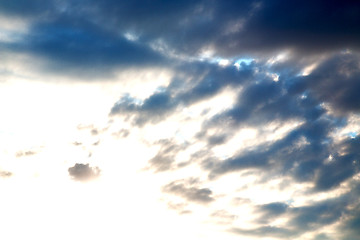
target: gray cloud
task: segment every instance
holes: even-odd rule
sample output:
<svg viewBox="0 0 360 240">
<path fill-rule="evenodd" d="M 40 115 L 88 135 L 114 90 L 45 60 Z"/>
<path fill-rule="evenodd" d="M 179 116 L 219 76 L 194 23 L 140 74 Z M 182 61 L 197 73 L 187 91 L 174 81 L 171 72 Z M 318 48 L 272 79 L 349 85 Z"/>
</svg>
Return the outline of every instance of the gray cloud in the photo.
<svg viewBox="0 0 360 240">
<path fill-rule="evenodd" d="M 169 183 L 162 188 L 163 192 L 173 194 L 181 197 L 189 201 L 202 204 L 207 204 L 215 200 L 212 195 L 212 191 L 208 188 L 200 188 L 197 180 L 178 180 Z"/>
<path fill-rule="evenodd" d="M 253 65 L 244 67 L 239 70 L 232 66 L 225 69 L 216 65 L 212 64 L 196 63 L 198 64 L 186 65 L 178 67 L 178 71 L 182 71 L 188 66 L 191 74 L 185 74 L 184 79 L 174 78 L 167 88 L 165 88 L 155 93 L 146 99 L 142 101 L 135 99 L 130 96 L 123 96 L 111 109 L 110 115 L 117 115 L 131 117 L 134 125 L 142 126 L 147 123 L 156 123 L 163 120 L 168 116 L 174 113 L 175 111 L 212 97 L 228 86 L 237 86 L 260 76 L 254 76 L 254 72 Z M 190 82 L 185 78 L 190 78 Z"/>
<path fill-rule="evenodd" d="M 159 141 L 155 144 L 160 144 L 160 149 L 156 155 L 148 161 L 148 164 L 147 169 L 150 169 L 156 171 L 154 172 L 158 172 L 172 170 L 176 169 L 178 166 L 175 161 L 176 155 L 187 147 L 187 144 L 182 144 L 180 145 L 171 140 L 165 139 Z"/>
<path fill-rule="evenodd" d="M 159 66 L 165 63 L 169 67 L 171 59 L 196 59 L 207 49 L 213 51 L 215 57 L 226 56 L 233 58 L 246 55 L 253 55 L 258 57 L 269 56 L 282 50 L 292 49 L 299 56 L 314 55 L 346 49 L 359 49 L 360 32 L 358 28 L 360 7 L 353 1 L 332 2 L 321 0 L 317 0 L 310 3 L 298 0 L 291 3 L 283 0 L 269 0 L 240 2 L 236 1 L 183 1 L 179 3 L 160 0 L 149 2 L 139 0 L 127 3 L 110 0 L 100 2 L 91 0 L 81 1 L 49 1 L 37 0 L 30 3 L 22 0 L 0 3 L 0 14 L 21 17 L 27 20 L 31 18 L 29 31 L 19 40 L 10 44 L 2 42 L 1 47 L 10 51 L 30 54 L 45 59 L 47 70 L 58 73 L 71 72 L 88 78 L 101 72 L 101 76 L 107 74 L 111 75 L 113 69 L 126 66 Z"/>
<path fill-rule="evenodd" d="M 267 223 L 276 220 L 276 218 L 284 216 L 289 219 L 286 225 L 291 227 L 291 231 L 283 231 L 278 228 L 274 229 L 268 229 L 267 225 L 254 229 L 241 230 L 236 231 L 240 234 L 245 234 L 257 236 L 261 233 L 269 231 L 273 234 L 271 230 L 276 230 L 274 234 L 281 234 L 277 236 L 280 237 L 286 238 L 294 234 L 300 235 L 308 231 L 318 230 L 325 226 L 331 225 L 334 223 L 340 223 L 337 227 L 339 233 L 343 233 L 340 240 L 356 239 L 359 233 L 359 223 L 360 223 L 358 215 L 360 207 L 358 201 L 360 190 L 359 180 L 353 180 L 350 184 L 352 190 L 337 197 L 310 203 L 306 205 L 298 207 L 289 206 L 288 204 L 276 202 L 257 206 L 257 211 L 263 214 L 267 221 L 259 221 L 256 223 Z M 314 239 L 333 239 L 324 233 L 316 236 Z"/>
<path fill-rule="evenodd" d="M 333 57 L 323 63 L 311 74 L 307 77 L 306 82 L 307 89 L 309 89 L 314 95 L 319 100 L 330 104 L 336 111 L 341 113 L 348 112 L 353 112 L 360 113 L 360 98 L 358 93 L 360 90 L 360 84 L 358 80 L 360 77 L 360 65 L 359 60 L 360 58 L 358 54 L 341 54 Z"/>
<path fill-rule="evenodd" d="M 262 214 L 258 221 L 266 223 L 270 220 L 277 217 L 282 215 L 285 214 L 288 209 L 289 206 L 287 204 L 279 202 L 275 202 L 271 203 L 258 206 L 257 207 L 258 212 L 259 212 Z"/>
<path fill-rule="evenodd" d="M 13 173 L 8 171 L 4 171 L 0 170 L 0 177 L 7 178 L 7 177 L 11 177 L 13 174 Z"/>
<path fill-rule="evenodd" d="M 198 141 L 204 141 L 207 147 L 192 155 L 188 162 L 176 165 L 175 158 L 186 148 L 170 141 L 161 143 L 160 151 L 148 161 L 148 169 L 158 172 L 173 171 L 190 163 L 198 164 L 209 174 L 209 180 L 214 181 L 226 174 L 254 169 L 261 170 L 263 178 L 290 176 L 294 182 L 305 182 L 314 184 L 309 194 L 333 190 L 350 181 L 360 171 L 360 136 L 333 140 L 331 134 L 347 126 L 347 116 L 359 113 L 360 107 L 360 67 L 359 63 L 360 31 L 360 5 L 355 1 L 333 1 L 317 0 L 309 2 L 298 0 L 291 1 L 277 0 L 247 1 L 185 1 L 179 2 L 158 0 L 149 2 L 137 0 L 129 2 L 109 0 L 101 1 L 88 0 L 82 1 L 32 1 L 15 0 L 0 2 L 0 15 L 22 18 L 30 27 L 13 42 L 0 41 L 0 49 L 7 53 L 26 54 L 45 63 L 40 70 L 58 74 L 71 74 L 90 81 L 93 77 L 109 78 L 115 71 L 127 68 L 151 67 L 156 66 L 170 68 L 176 73 L 170 84 L 142 100 L 126 95 L 113 105 L 110 115 L 127 117 L 135 125 L 155 124 L 165 120 L 171 115 L 198 102 L 212 98 L 228 87 L 239 93 L 233 105 L 205 121 L 200 132 L 196 136 Z M 359 196 L 356 185 L 351 185 L 352 194 L 295 208 L 279 201 L 255 207 L 261 217 L 257 220 L 260 227 L 252 229 L 233 228 L 232 231 L 245 235 L 289 239 L 342 220 L 343 240 L 356 239 L 359 234 L 359 207 L 353 199 Z M 212 155 L 212 148 L 227 143 L 240 129 L 250 127 L 259 129 L 262 138 L 261 128 L 273 123 L 284 124 L 291 120 L 301 123 L 282 138 L 239 151 L 226 159 L 219 159 Z M 211 189 L 202 187 L 198 181 L 179 180 L 165 185 L 162 190 L 166 193 L 176 195 L 188 201 L 204 204 L 215 201 Z M 100 168 L 78 163 L 68 169 L 70 176 L 75 180 L 86 181 L 100 176 Z M 221 67 L 215 62 L 226 56 L 233 63 L 240 58 L 249 58 L 248 63 L 241 62 L 238 68 L 233 66 Z M 285 228 L 268 225 L 269 221 L 285 215 L 290 218 L 289 227 Z M 289 50 L 289 58 L 276 62 L 270 61 L 283 50 Z M 301 76 L 303 68 L 315 62 L 319 64 L 308 76 Z M 212 217 L 228 217 L 227 212 L 214 212 Z M 32 155 L 31 151 L 18 152 L 17 157 Z M 125 138 L 129 130 L 121 130 L 118 135 Z M 314 239 L 327 239 L 325 232 Z M 93 134 L 100 133 L 96 128 L 89 127 Z M 270 74 L 278 74 L 277 82 Z M 208 49 L 209 57 L 203 56 Z M 4 177 L 8 172 L 0 172 Z"/>
<path fill-rule="evenodd" d="M 234 1 L 213 1 L 209 2 L 201 1 L 184 1 L 180 4 L 166 1 L 154 1 L 150 4 L 143 1 L 135 1 L 131 3 L 121 3 L 111 0 L 100 2 L 88 1 L 97 11 L 93 16 L 101 23 L 108 21 L 111 27 L 131 31 L 139 35 L 139 40 L 152 43 L 160 39 L 166 47 L 177 52 L 189 54 L 199 53 L 205 46 L 212 46 L 217 54 L 234 56 L 242 54 L 272 52 L 290 48 L 309 53 L 320 52 L 347 47 L 359 48 L 359 37 L 360 33 L 357 27 L 359 23 L 359 6 L 353 1 L 331 2 L 319 0 L 308 3 L 301 1 L 288 2 L 283 0 L 269 1 L 248 1 L 244 2 Z"/>
<path fill-rule="evenodd" d="M 168 202 L 168 204 L 167 204 L 169 209 L 177 211 L 180 215 L 187 214 L 191 214 L 192 212 L 192 211 L 188 209 L 188 204 L 186 203 L 180 203 Z"/>
<path fill-rule="evenodd" d="M 265 237 L 263 236 L 288 239 L 293 237 L 299 234 L 295 231 L 286 228 L 282 228 L 270 226 L 264 226 L 256 228 L 252 229 L 248 229 L 236 228 L 231 229 L 232 232 L 244 235 L 259 237 Z"/>
<path fill-rule="evenodd" d="M 69 168 L 68 170 L 69 174 L 72 178 L 73 179 L 79 181 L 87 181 L 92 180 L 100 176 L 101 170 L 97 167 L 91 167 L 89 166 L 91 165 L 87 164 L 76 163 L 74 166 Z"/>
<path fill-rule="evenodd" d="M 292 219 L 289 224 L 303 231 L 308 230 L 314 230 L 326 225 L 329 225 L 339 220 L 346 211 L 345 205 L 346 206 L 349 204 L 348 201 L 344 196 L 339 198 L 331 199 L 320 202 L 309 206 L 305 206 L 296 208 L 292 208 L 291 211 Z"/>
<path fill-rule="evenodd" d="M 258 224 L 264 224 L 264 225 L 251 229 L 235 228 L 231 230 L 242 235 L 246 235 L 262 237 L 263 236 L 274 237 L 287 239 L 300 236 L 306 232 L 321 229 L 322 227 L 330 225 L 341 220 L 344 215 L 349 215 L 348 207 L 355 203 L 351 196 L 357 196 L 352 193 L 348 193 L 338 197 L 312 203 L 299 207 L 293 207 L 286 204 L 278 202 L 261 205 L 256 207 L 258 213 L 262 213 L 261 217 L 255 222 Z M 271 222 L 281 216 L 282 217 L 290 218 L 286 224 L 287 228 L 267 225 Z M 314 239 L 328 239 L 325 234 L 320 234 Z M 354 220 L 356 225 L 356 217 Z M 351 226 L 351 224 L 347 224 L 347 226 Z"/>
</svg>

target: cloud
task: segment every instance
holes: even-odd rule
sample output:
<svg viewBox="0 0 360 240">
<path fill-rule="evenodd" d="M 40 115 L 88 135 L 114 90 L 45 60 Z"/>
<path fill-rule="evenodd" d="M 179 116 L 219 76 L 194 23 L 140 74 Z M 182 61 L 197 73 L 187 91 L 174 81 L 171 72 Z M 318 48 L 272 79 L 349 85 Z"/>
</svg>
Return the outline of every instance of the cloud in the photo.
<svg viewBox="0 0 360 240">
<path fill-rule="evenodd" d="M 78 79 L 108 78 L 113 77 L 114 71 L 130 67 L 140 67 L 166 66 L 171 68 L 184 62 L 207 59 L 211 61 L 223 58 L 229 58 L 230 62 L 241 56 L 255 56 L 259 58 L 265 58 L 284 50 L 292 51 L 294 59 L 304 59 L 304 56 L 325 54 L 346 49 L 359 49 L 360 32 L 357 27 L 360 22 L 358 5 L 351 1 L 344 1 L 335 4 L 321 0 L 313 1 L 310 5 L 301 1 L 296 1 L 291 4 L 283 0 L 269 1 L 271 0 L 241 2 L 237 1 L 224 2 L 217 0 L 209 2 L 201 1 L 184 1 L 180 4 L 159 0 L 150 4 L 140 0 L 129 3 L 121 3 L 111 0 L 100 2 L 91 0 L 81 1 L 45 1 L 39 0 L 29 3 L 20 0 L 16 0 L 11 3 L 0 3 L 0 13 L 7 17 L 14 16 L 20 18 L 28 24 L 28 29 L 10 43 L 0 42 L 0 47 L 10 53 L 25 54 L 36 61 L 36 66 L 40 71 L 65 75 L 76 75 Z M 210 87 L 193 89 L 196 96 L 216 91 L 217 85 Z"/>
<path fill-rule="evenodd" d="M 289 223 L 297 228 L 303 231 L 313 229 L 311 230 L 318 229 L 323 226 L 332 224 L 340 219 L 343 214 L 346 210 L 345 206 L 348 206 L 348 201 L 345 196 L 337 198 L 326 200 L 309 206 L 305 206 L 296 208 L 292 208 L 291 211 L 292 218 Z"/>
<path fill-rule="evenodd" d="M 128 129 L 120 129 L 119 131 L 115 132 L 112 133 L 112 136 L 120 138 L 121 136 L 121 138 L 125 138 L 129 136 L 130 132 Z"/>
<path fill-rule="evenodd" d="M 91 167 L 89 166 L 91 165 L 87 164 L 76 163 L 74 166 L 69 168 L 68 171 L 73 180 L 82 181 L 84 182 L 95 179 L 100 176 L 101 170 L 97 167 Z"/>
<path fill-rule="evenodd" d="M 101 74 L 111 74 L 112 69 L 116 67 L 156 65 L 162 61 L 162 57 L 147 47 L 130 41 L 120 36 L 117 36 L 110 32 L 106 32 L 100 27 L 80 19 L 74 19 L 60 18 L 53 22 L 47 23 L 38 23 L 33 25 L 28 35 L 23 37 L 23 40 L 6 45 L 7 49 L 16 53 L 26 53 L 38 59 L 44 59 L 43 64 L 44 71 L 60 73 L 66 69 L 71 72 L 82 73 L 84 76 L 99 75 L 96 71 L 101 71 Z"/>
<path fill-rule="evenodd" d="M 269 1 L 271 0 L 242 2 L 236 1 L 229 1 L 225 3 L 221 1 L 206 2 L 202 1 L 185 1 L 180 4 L 163 1 L 156 1 L 149 4 L 139 1 L 124 4 L 109 0 L 95 5 L 102 16 L 100 21 L 106 21 L 109 17 L 113 18 L 112 25 L 121 29 L 126 29 L 139 34 L 141 39 L 151 42 L 155 42 L 159 39 L 169 49 L 190 55 L 199 54 L 207 47 L 213 50 L 218 55 L 236 56 L 242 54 L 272 52 L 290 48 L 307 52 L 320 52 L 347 47 L 358 47 L 360 33 L 357 27 L 359 20 L 359 6 L 353 1 L 331 2 L 320 0 L 314 1 L 310 4 L 302 1 L 296 1 L 292 3 L 283 0 Z"/>
<path fill-rule="evenodd" d="M 327 102 L 337 113 L 345 113 L 354 112 L 359 113 L 360 109 L 360 100 L 358 92 L 360 89 L 360 84 L 358 80 L 360 76 L 360 64 L 359 62 L 360 58 L 358 54 L 338 54 L 324 62 L 318 67 L 306 78 L 305 82 L 307 89 L 309 89 L 319 101 Z"/>
<path fill-rule="evenodd" d="M 255 210 L 263 215 L 255 221 L 256 224 L 260 224 L 260 226 L 255 228 L 250 229 L 234 228 L 233 231 L 241 235 L 246 235 L 262 237 L 263 236 L 282 238 L 288 239 L 289 238 L 301 237 L 303 233 L 321 229 L 325 226 L 333 225 L 331 224 L 341 221 L 344 215 L 348 214 L 348 209 L 355 201 L 351 197 L 352 193 L 347 193 L 337 197 L 324 200 L 297 207 L 289 206 L 287 203 L 275 202 L 257 206 Z M 267 225 L 270 223 L 274 223 L 277 218 L 282 217 L 288 220 L 283 224 L 287 228 L 277 225 Z M 328 239 L 325 234 L 320 234 L 314 239 Z M 346 225 L 351 227 L 351 224 Z M 356 219 L 354 219 L 356 225 Z"/>
<path fill-rule="evenodd" d="M 319 193 L 326 194 L 356 188 L 348 185 L 359 174 L 359 136 L 355 135 L 350 137 L 338 134 L 348 126 L 348 115 L 357 114 L 358 110 L 354 105 L 357 101 L 355 95 L 349 98 L 352 89 L 357 89 L 355 78 L 358 68 L 356 61 L 357 57 L 355 53 L 338 53 L 325 58 L 307 76 L 299 75 L 304 66 L 295 66 L 296 70 L 285 71 L 288 66 L 270 66 L 264 61 L 246 65 L 250 78 L 234 77 L 218 77 L 221 71 L 231 73 L 231 67 L 225 67 L 215 72 L 210 71 L 184 87 L 180 84 L 176 85 L 175 80 L 163 90 L 167 95 L 164 107 L 154 110 L 154 115 L 158 110 L 163 119 L 152 118 L 151 112 L 144 114 L 142 108 L 151 97 L 142 101 L 131 100 L 137 107 L 132 108 L 132 112 L 125 109 L 117 114 L 147 119 L 147 123 L 157 124 L 173 114 L 178 114 L 176 107 L 190 106 L 204 99 L 209 99 L 215 96 L 226 87 L 236 88 L 237 98 L 233 105 L 203 120 L 202 129 L 191 138 L 185 140 L 203 142 L 207 148 L 205 152 L 198 151 L 190 156 L 189 162 L 202 168 L 209 176 L 208 182 L 217 184 L 222 176 L 236 172 L 244 172 L 254 169 L 262 173 L 257 178 L 260 185 L 266 186 L 264 179 L 281 178 L 290 179 L 289 185 L 304 184 L 306 189 L 301 194 L 315 195 Z M 280 201 L 255 206 L 254 211 L 260 215 L 253 223 L 256 227 L 249 229 L 232 226 L 231 231 L 247 236 L 293 239 L 335 223 L 342 223 L 349 228 L 349 234 L 342 239 L 350 239 L 357 234 L 358 218 L 349 209 L 356 205 L 350 194 L 346 193 L 337 197 L 329 197 L 325 200 L 303 203 L 295 207 Z M 164 192 L 176 195 L 190 202 L 204 194 L 206 201 L 217 202 L 217 198 L 211 197 L 213 193 L 211 189 L 205 189 L 184 180 L 170 182 L 162 188 Z M 226 145 L 241 129 L 252 128 L 257 130 L 255 142 L 247 148 L 241 148 L 233 155 L 225 158 L 216 154 L 216 148 Z M 158 154 L 148 162 L 155 169 L 160 168 L 164 171 L 176 171 L 174 160 L 184 149 L 173 147 L 160 149 Z M 294 121 L 295 126 L 276 138 L 261 141 L 267 138 L 265 129 L 273 125 L 281 126 Z M 288 219 L 287 226 L 272 224 L 279 218 Z M 276 81 L 266 73 L 273 72 L 273 67 L 277 69 L 279 77 Z M 313 238 L 324 239 L 333 237 L 326 231 Z M 234 222 L 225 219 L 229 227 Z M 171 107 L 166 108 L 168 102 L 174 103 Z M 229 216 L 233 215 L 229 210 Z"/>
<path fill-rule="evenodd" d="M 19 151 L 16 153 L 16 157 L 31 156 L 37 154 L 37 152 L 29 150 L 30 151 Z"/>
<path fill-rule="evenodd" d="M 297 232 L 295 232 L 286 228 L 282 228 L 270 226 L 264 226 L 256 228 L 252 229 L 248 229 L 236 228 L 231 229 L 232 232 L 237 233 L 243 235 L 259 237 L 268 236 L 266 237 L 271 237 L 288 239 L 292 237 L 296 236 Z"/>
<path fill-rule="evenodd" d="M 161 188 L 164 193 L 180 198 L 182 202 L 168 204 L 180 213 L 189 213 L 189 203 L 203 204 L 210 208 L 208 216 L 230 225 L 234 215 L 231 209 L 213 209 L 214 202 L 222 203 L 219 195 L 214 196 L 216 187 L 227 176 L 240 175 L 246 180 L 245 172 L 256 170 L 257 184 L 267 188 L 268 184 L 264 179 L 276 178 L 302 187 L 302 191 L 291 196 L 291 201 L 299 201 L 294 206 L 282 199 L 265 202 L 247 203 L 256 215 L 251 229 L 231 225 L 231 231 L 247 236 L 293 239 L 316 230 L 313 239 L 333 238 L 323 227 L 337 223 L 345 232 L 342 239 L 355 239 L 359 234 L 359 206 L 354 198 L 358 199 L 356 180 L 360 170 L 360 136 L 353 128 L 350 138 L 345 131 L 353 127 L 349 123 L 350 116 L 358 116 L 360 108 L 360 67 L 359 63 L 360 31 L 360 5 L 355 1 L 331 1 L 317 0 L 309 2 L 297 0 L 209 1 L 121 1 L 68 0 L 32 1 L 14 0 L 0 2 L 0 17 L 6 19 L 20 18 L 24 26 L 20 32 L 14 27 L 0 39 L 0 48 L 11 63 L 23 57 L 30 58 L 36 72 L 47 74 L 75 76 L 84 80 L 116 78 L 116 73 L 125 69 L 161 67 L 172 72 L 172 80 L 144 98 L 136 98 L 139 94 L 130 92 L 123 95 L 111 108 L 110 117 L 120 117 L 138 127 L 140 134 L 147 127 L 168 121 L 171 116 L 181 120 L 178 125 L 195 120 L 183 113 L 193 107 L 201 108 L 196 119 L 198 125 L 182 136 L 180 126 L 178 132 L 186 143 L 182 145 L 171 139 L 156 142 L 160 149 L 147 162 L 146 168 L 156 173 L 169 171 L 181 177 L 188 167 L 195 168 L 209 178 L 202 182 L 196 179 L 185 179 L 170 182 Z M 100 177 L 100 169 L 86 164 L 77 163 L 67 171 L 73 180 L 86 181 Z M 206 108 L 201 104 L 224 94 L 236 96 L 218 110 L 214 105 Z M 238 182 L 230 182 L 237 191 L 224 194 L 230 198 L 243 197 L 244 189 L 237 188 Z M 255 132 L 252 141 L 238 136 L 248 128 Z M 100 137 L 104 130 L 89 125 L 86 130 Z M 123 128 L 112 135 L 124 138 L 129 135 L 130 130 Z M 0 74 L 6 77 L 17 73 L 6 66 Z M 36 152 L 20 151 L 16 157 L 29 156 Z M 275 223 L 280 218 L 288 219 L 287 226 Z M 317 200 L 301 202 L 296 194 L 307 199 L 313 197 Z M 181 157 L 188 157 L 187 162 L 176 162 Z M 324 201 L 318 199 L 319 195 L 327 197 Z M 7 176 L 8 172 L 0 172 L 0 176 Z M 72 144 L 82 145 L 83 140 Z M 128 84 L 132 79 L 124 79 Z"/>
<path fill-rule="evenodd" d="M 358 49 L 360 36 L 359 25 L 359 7 L 354 1 L 331 2 L 320 0 L 314 1 L 310 4 L 302 1 L 288 2 L 283 0 L 269 1 L 271 0 L 241 2 L 237 1 L 224 2 L 217 0 L 209 2 L 201 1 L 184 1 L 180 4 L 161 0 L 151 2 L 151 4 L 138 0 L 131 3 L 121 3 L 111 0 L 100 2 L 91 0 L 83 1 L 45 1 L 39 0 L 29 3 L 19 0 L 0 4 L 0 12 L 5 15 L 22 17 L 30 23 L 29 33 L 15 44 L 5 45 L 6 48 L 44 58 L 48 61 L 48 68 L 59 73 L 64 69 L 95 73 L 92 69 L 103 70 L 103 74 L 117 66 L 140 66 L 161 64 L 170 59 L 200 59 L 207 51 L 212 52 L 211 56 L 236 57 L 243 55 L 253 55 L 262 56 L 267 53 L 276 53 L 283 50 L 291 49 L 302 55 L 347 49 Z M 129 35 L 137 37 L 128 38 Z"/>
<path fill-rule="evenodd" d="M 316 240 L 331 240 L 331 238 L 330 238 L 325 234 L 319 234 L 313 239 Z"/>
<path fill-rule="evenodd" d="M 119 101 L 115 103 L 111 110 L 110 115 L 113 116 L 118 115 L 132 118 L 133 124 L 141 126 L 147 123 L 157 123 L 164 120 L 178 109 L 182 109 L 201 101 L 215 96 L 228 86 L 238 86 L 242 83 L 248 81 L 254 77 L 253 67 L 247 66 L 239 70 L 232 66 L 225 69 L 213 64 L 206 64 L 198 62 L 190 65 L 186 64 L 178 67 L 178 71 L 182 71 L 188 67 L 191 69 L 190 73 L 183 72 L 184 77 L 182 78 L 176 76 L 167 87 L 157 91 L 147 98 L 143 100 L 133 98 L 127 95 L 122 97 Z"/>
<path fill-rule="evenodd" d="M 353 209 L 349 215 L 350 215 L 346 221 L 344 221 L 339 231 L 342 229 L 346 231 L 342 231 L 343 233 L 343 237 L 342 239 L 346 240 L 355 239 L 359 236 L 360 232 L 360 214 L 359 206 L 356 207 L 358 208 Z"/>
<path fill-rule="evenodd" d="M 231 158 L 219 161 L 212 159 L 203 161 L 204 168 L 210 170 L 209 176 L 212 178 L 226 173 L 248 169 L 258 169 L 267 170 L 263 173 L 270 176 L 274 174 L 287 175 L 292 176 L 294 180 L 301 182 L 306 181 L 310 181 L 314 183 L 314 188 L 318 191 L 324 191 L 332 189 L 339 186 L 343 182 L 347 180 L 359 172 L 358 151 L 359 138 L 348 139 L 338 144 L 324 143 L 331 128 L 331 123 L 324 121 L 318 121 L 308 125 L 306 124 L 299 128 L 292 131 L 283 138 L 270 144 L 261 145 L 249 151 L 241 151 L 238 155 Z M 329 155 L 333 156 L 332 160 L 328 162 Z M 298 144 L 305 140 L 304 145 Z"/>
<path fill-rule="evenodd" d="M 136 99 L 134 99 L 128 96 L 123 97 L 113 106 L 111 110 L 110 115 L 117 115 L 119 114 L 127 116 L 134 116 L 134 121 L 133 119 L 134 124 L 141 126 L 145 124 L 145 123 L 149 121 L 153 123 L 157 122 L 163 119 L 168 114 L 176 108 L 178 104 L 171 99 L 170 95 L 165 92 L 158 92 L 146 99 L 140 104 L 136 103 Z"/>
<path fill-rule="evenodd" d="M 180 203 L 168 202 L 168 204 L 167 204 L 169 209 L 177 211 L 180 215 L 187 214 L 191 214 L 192 212 L 192 211 L 188 209 L 188 204 L 186 203 Z"/>
<path fill-rule="evenodd" d="M 259 211 L 263 213 L 262 219 L 267 219 L 277 217 L 287 212 L 289 206 L 287 204 L 279 202 L 274 202 L 272 203 L 266 204 L 259 206 L 258 207 L 258 211 Z"/>
<path fill-rule="evenodd" d="M 175 160 L 177 153 L 178 153 L 182 150 L 183 150 L 187 147 L 185 143 L 181 145 L 177 144 L 173 141 L 164 139 L 157 142 L 157 143 L 161 145 L 161 147 L 157 154 L 152 158 L 148 161 L 148 165 L 147 169 L 150 169 L 155 171 L 156 172 L 166 171 L 171 170 L 176 168 Z"/>
<path fill-rule="evenodd" d="M 6 171 L 1 171 L 0 169 L 0 177 L 5 178 L 10 177 L 14 174 L 12 172 Z"/>
<path fill-rule="evenodd" d="M 163 192 L 173 194 L 183 198 L 191 202 L 193 202 L 202 204 L 206 204 L 210 203 L 215 200 L 212 195 L 212 191 L 208 188 L 202 188 L 197 185 L 199 185 L 197 180 L 191 179 L 189 180 L 179 180 L 171 182 L 162 188 Z"/>
</svg>

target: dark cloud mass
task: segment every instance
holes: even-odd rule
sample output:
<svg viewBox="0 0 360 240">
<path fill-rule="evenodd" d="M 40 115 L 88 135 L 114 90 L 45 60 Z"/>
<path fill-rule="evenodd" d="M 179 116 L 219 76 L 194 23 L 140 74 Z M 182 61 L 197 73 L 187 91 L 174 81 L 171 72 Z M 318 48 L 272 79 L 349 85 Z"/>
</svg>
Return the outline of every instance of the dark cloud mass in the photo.
<svg viewBox="0 0 360 240">
<path fill-rule="evenodd" d="M 97 167 L 92 167 L 88 164 L 86 164 L 76 163 L 74 166 L 69 168 L 68 170 L 69 174 L 74 180 L 86 182 L 87 181 L 92 180 L 100 176 L 101 170 Z"/>
<path fill-rule="evenodd" d="M 314 93 L 315 97 L 321 101 L 330 103 L 336 112 L 353 112 L 360 113 L 360 98 L 358 93 L 360 89 L 360 69 L 359 54 L 344 54 L 342 55 L 336 55 L 323 63 L 309 76 L 305 79 L 305 87 Z"/>
<path fill-rule="evenodd" d="M 37 154 L 37 152 L 30 150 L 26 151 L 19 151 L 16 153 L 16 157 L 31 156 Z"/>
<path fill-rule="evenodd" d="M 215 56 L 226 56 L 235 57 L 252 54 L 259 56 L 265 53 L 275 53 L 281 50 L 291 49 L 305 54 L 323 53 L 330 50 L 359 49 L 360 33 L 358 26 L 360 22 L 360 7 L 356 1 L 329 1 L 317 0 L 310 3 L 298 0 L 290 2 L 282 0 L 268 1 L 202 1 L 183 1 L 179 2 L 158 0 L 149 2 L 139 0 L 126 3 L 111 0 L 101 1 L 31 1 L 14 0 L 10 2 L 4 0 L 0 5 L 0 13 L 7 15 L 31 19 L 30 30 L 19 40 L 12 43 L 0 43 L 7 50 L 32 54 L 47 59 L 50 70 L 57 71 L 76 69 L 83 72 L 90 71 L 94 74 L 93 68 L 106 72 L 117 66 L 157 65 L 163 63 L 165 59 L 174 56 L 198 57 L 208 50 L 212 51 Z"/>
<path fill-rule="evenodd" d="M 186 144 L 177 145 L 175 142 L 171 140 L 166 140 L 164 139 L 159 141 L 155 144 L 159 144 L 161 146 L 159 151 L 153 158 L 148 161 L 149 165 L 148 163 L 147 169 L 150 169 L 156 171 L 154 172 L 168 171 L 176 168 L 175 160 L 176 156 L 177 153 L 186 148 Z"/>
</svg>

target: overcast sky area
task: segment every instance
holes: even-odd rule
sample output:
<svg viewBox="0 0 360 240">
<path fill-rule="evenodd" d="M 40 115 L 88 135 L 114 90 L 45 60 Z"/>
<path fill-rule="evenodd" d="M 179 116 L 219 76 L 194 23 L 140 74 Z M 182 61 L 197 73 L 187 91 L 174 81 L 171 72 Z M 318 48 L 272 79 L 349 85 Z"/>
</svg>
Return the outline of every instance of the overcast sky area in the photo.
<svg viewBox="0 0 360 240">
<path fill-rule="evenodd" d="M 1 0 L 0 5 L 0 182 L 1 189 L 0 208 L 1 239 L 74 240 L 167 239 L 244 240 L 360 240 L 360 5 L 359 1 L 249 0 L 166 1 L 64 0 Z"/>
</svg>

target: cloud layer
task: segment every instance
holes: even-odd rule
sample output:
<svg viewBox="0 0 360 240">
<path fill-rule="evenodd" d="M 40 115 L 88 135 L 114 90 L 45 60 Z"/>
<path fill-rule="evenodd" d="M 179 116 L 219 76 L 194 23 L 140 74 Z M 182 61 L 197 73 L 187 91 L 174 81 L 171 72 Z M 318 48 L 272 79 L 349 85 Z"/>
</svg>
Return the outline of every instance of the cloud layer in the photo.
<svg viewBox="0 0 360 240">
<path fill-rule="evenodd" d="M 118 100 L 109 107 L 109 120 L 106 127 L 84 127 L 96 140 L 91 142 L 91 149 L 102 148 L 108 150 L 108 131 L 123 146 L 132 141 L 146 143 L 152 154 L 144 153 L 142 170 L 162 179 L 159 189 L 165 202 L 180 213 L 192 216 L 206 212 L 206 221 L 224 226 L 228 232 L 243 237 L 286 239 L 357 239 L 359 234 L 360 197 L 360 81 L 360 4 L 356 1 L 302 1 L 298 0 L 228 1 L 166 1 L 162 0 L 121 2 L 112 0 L 97 1 L 91 0 L 39 0 L 33 1 L 13 0 L 0 3 L 0 48 L 4 63 L 0 73 L 5 80 L 15 76 L 22 80 L 35 81 L 39 75 L 47 81 L 64 75 L 70 83 L 80 79 L 89 86 L 93 80 L 122 84 Z M 88 164 L 76 163 L 67 172 L 73 180 L 86 182 L 100 177 L 101 169 Z M 155 68 L 171 72 L 170 81 L 155 86 L 151 92 L 141 77 L 136 81 L 131 78 L 141 71 L 151 73 Z M 31 151 L 16 152 L 19 161 L 30 155 L 38 155 Z M 84 149 L 86 144 L 81 140 L 72 143 Z M 0 177 L 12 176 L 10 172 L 0 171 Z M 157 79 L 151 79 L 154 86 Z"/>
</svg>

